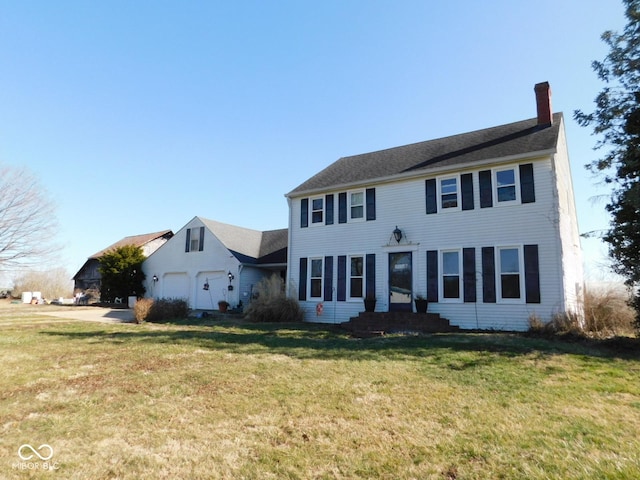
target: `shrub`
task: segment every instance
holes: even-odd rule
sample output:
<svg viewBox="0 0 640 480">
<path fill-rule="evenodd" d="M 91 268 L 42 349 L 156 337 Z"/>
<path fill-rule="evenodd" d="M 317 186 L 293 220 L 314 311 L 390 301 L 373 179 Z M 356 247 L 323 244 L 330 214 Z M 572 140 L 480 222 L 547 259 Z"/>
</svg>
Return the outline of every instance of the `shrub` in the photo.
<svg viewBox="0 0 640 480">
<path fill-rule="evenodd" d="M 252 301 L 249 305 L 246 311 L 245 316 L 248 320 L 258 322 L 298 322 L 303 320 L 303 312 L 297 300 L 286 296 L 283 280 L 275 274 L 270 277 L 262 279 L 256 286 L 256 292 Z"/>
<path fill-rule="evenodd" d="M 585 330 L 595 336 L 604 337 L 615 335 L 628 334 L 633 331 L 635 316 L 635 311 L 629 304 L 631 297 L 625 286 L 609 284 L 607 285 L 594 287 L 585 289 L 584 305 L 585 319 Z"/>
<path fill-rule="evenodd" d="M 149 298 L 144 298 L 137 301 L 134 310 L 135 319 L 138 324 L 144 321 L 151 322 L 164 322 L 170 320 L 174 320 L 188 318 L 189 310 L 186 300 L 182 299 L 160 299 L 156 300 Z"/>
<path fill-rule="evenodd" d="M 578 315 L 572 312 L 564 312 L 553 315 L 550 321 L 545 322 L 536 315 L 534 314 L 529 317 L 529 332 L 535 334 L 548 336 L 561 335 L 567 335 L 584 336 L 584 332 L 580 324 L 580 320 Z"/>
<path fill-rule="evenodd" d="M 588 337 L 601 338 L 632 334 L 634 329 L 635 311 L 629 304 L 631 297 L 622 285 L 606 285 L 586 289 L 583 301 L 584 319 L 582 325 L 577 314 L 571 312 L 558 313 L 547 323 L 535 315 L 529 317 L 529 332 L 546 335 L 576 335 Z"/>
</svg>

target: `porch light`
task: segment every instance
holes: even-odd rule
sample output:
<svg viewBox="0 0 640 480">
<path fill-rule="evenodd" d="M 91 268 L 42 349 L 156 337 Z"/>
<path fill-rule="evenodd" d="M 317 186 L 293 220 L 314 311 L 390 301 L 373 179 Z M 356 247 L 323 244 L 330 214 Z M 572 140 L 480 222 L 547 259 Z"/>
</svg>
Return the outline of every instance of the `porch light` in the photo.
<svg viewBox="0 0 640 480">
<path fill-rule="evenodd" d="M 158 279 L 157 275 L 153 275 L 152 279 L 154 283 L 158 282 L 159 279 Z"/>
<path fill-rule="evenodd" d="M 209 289 L 209 285 L 208 280 L 207 280 L 204 285 L 203 288 L 203 290 L 208 291 Z"/>
<path fill-rule="evenodd" d="M 231 283 L 234 278 L 235 278 L 233 274 L 229 271 L 228 274 L 229 283 Z"/>
<path fill-rule="evenodd" d="M 401 240 L 403 236 L 402 232 L 396 225 L 396 227 L 393 231 L 393 235 L 397 243 L 399 243 Z"/>
</svg>

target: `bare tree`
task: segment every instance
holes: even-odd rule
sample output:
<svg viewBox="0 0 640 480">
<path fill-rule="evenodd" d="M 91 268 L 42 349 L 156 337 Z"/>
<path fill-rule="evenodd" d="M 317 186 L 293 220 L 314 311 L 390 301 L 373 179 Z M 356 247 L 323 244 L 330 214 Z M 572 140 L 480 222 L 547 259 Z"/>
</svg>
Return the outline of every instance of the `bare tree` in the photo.
<svg viewBox="0 0 640 480">
<path fill-rule="evenodd" d="M 57 227 L 54 204 L 34 174 L 26 168 L 13 167 L 0 164 L 0 271 L 7 271 L 35 265 L 50 259 L 55 250 L 52 239 Z"/>
<path fill-rule="evenodd" d="M 31 292 L 36 291 L 41 292 L 44 298 L 49 299 L 56 299 L 60 297 L 69 298 L 73 295 L 73 282 L 69 273 L 65 268 L 59 267 L 43 271 L 31 270 L 22 272 L 14 279 L 12 291 L 14 296 L 18 296 L 21 292 Z"/>
</svg>

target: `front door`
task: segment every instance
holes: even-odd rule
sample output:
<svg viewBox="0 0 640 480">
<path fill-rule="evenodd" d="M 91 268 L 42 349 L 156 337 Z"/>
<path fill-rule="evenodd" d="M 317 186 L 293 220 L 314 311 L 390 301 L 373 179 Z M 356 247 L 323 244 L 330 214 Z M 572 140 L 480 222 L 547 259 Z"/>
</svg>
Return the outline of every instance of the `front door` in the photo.
<svg viewBox="0 0 640 480">
<path fill-rule="evenodd" d="M 389 307 L 390 311 L 412 311 L 412 252 L 399 252 L 395 253 L 389 253 Z"/>
</svg>

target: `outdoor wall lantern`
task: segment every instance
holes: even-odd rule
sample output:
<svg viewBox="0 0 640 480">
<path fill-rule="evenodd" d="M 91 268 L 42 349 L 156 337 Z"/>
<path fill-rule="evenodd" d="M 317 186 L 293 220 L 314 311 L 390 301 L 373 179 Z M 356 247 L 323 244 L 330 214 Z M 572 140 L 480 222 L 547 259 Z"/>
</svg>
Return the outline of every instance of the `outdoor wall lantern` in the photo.
<svg viewBox="0 0 640 480">
<path fill-rule="evenodd" d="M 402 231 L 396 226 L 392 233 L 397 243 L 401 243 L 400 242 L 403 236 Z"/>
<path fill-rule="evenodd" d="M 231 283 L 234 278 L 235 278 L 233 274 L 229 271 L 228 274 L 229 283 Z"/>
<path fill-rule="evenodd" d="M 157 275 L 153 275 L 152 279 L 154 283 L 158 282 L 159 279 L 158 279 Z"/>
<path fill-rule="evenodd" d="M 203 288 L 203 290 L 208 291 L 209 289 L 209 285 L 208 280 L 207 280 L 204 285 Z"/>
</svg>

